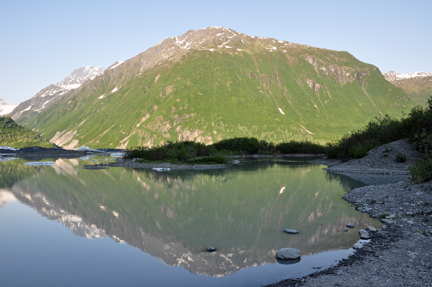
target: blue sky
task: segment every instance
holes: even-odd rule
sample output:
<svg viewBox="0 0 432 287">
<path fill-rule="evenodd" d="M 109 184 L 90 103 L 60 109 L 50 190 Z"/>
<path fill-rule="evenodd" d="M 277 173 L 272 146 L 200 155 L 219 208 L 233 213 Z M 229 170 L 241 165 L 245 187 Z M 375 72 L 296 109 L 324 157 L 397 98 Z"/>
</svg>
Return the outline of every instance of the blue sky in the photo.
<svg viewBox="0 0 432 287">
<path fill-rule="evenodd" d="M 249 35 L 268 37 L 324 48 L 348 51 L 360 60 L 377 66 L 383 73 L 392 70 L 401 73 L 420 71 L 432 72 L 431 48 L 432 44 L 432 0 L 410 1 L 306 1 L 271 1 L 144 1 L 74 0 L 36 1 L 2 0 L 0 5 L 0 98 L 15 105 L 34 96 L 38 91 L 50 84 L 59 82 L 76 68 L 90 65 L 107 67 L 118 60 L 126 60 L 146 50 L 168 36 L 179 36 L 188 30 L 221 25 Z"/>
</svg>

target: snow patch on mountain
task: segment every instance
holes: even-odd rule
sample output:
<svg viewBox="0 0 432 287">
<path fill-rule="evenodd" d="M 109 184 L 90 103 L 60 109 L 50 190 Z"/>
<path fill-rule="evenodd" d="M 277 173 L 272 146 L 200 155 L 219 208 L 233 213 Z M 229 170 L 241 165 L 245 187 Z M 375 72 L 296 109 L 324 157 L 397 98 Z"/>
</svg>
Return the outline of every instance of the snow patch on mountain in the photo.
<svg viewBox="0 0 432 287">
<path fill-rule="evenodd" d="M 59 83 L 51 85 L 43 89 L 30 99 L 22 103 L 10 111 L 13 119 L 15 120 L 20 117 L 22 113 L 30 110 L 39 113 L 51 105 L 58 99 L 71 90 L 79 88 L 85 81 L 94 79 L 97 76 L 104 72 L 105 68 L 101 67 L 87 66 L 76 69 Z"/>
<path fill-rule="evenodd" d="M 114 63 L 110 68 L 110 69 L 114 69 L 115 68 L 124 62 L 125 61 L 118 61 Z"/>
<path fill-rule="evenodd" d="M 409 79 L 419 78 L 432 77 L 432 73 L 423 72 L 421 71 L 405 74 L 400 74 L 393 71 L 389 71 L 383 75 L 387 81 L 391 82 L 400 80 Z"/>
<path fill-rule="evenodd" d="M 75 89 L 81 86 L 85 81 L 89 79 L 93 79 L 98 75 L 104 72 L 105 68 L 101 67 L 87 66 L 76 69 L 68 76 L 59 83 L 56 85 L 58 86 L 65 90 L 68 90 Z"/>
<path fill-rule="evenodd" d="M 19 112 L 22 113 L 31 109 L 32 105 L 28 106 L 25 110 L 24 108 L 22 111 Z"/>
<path fill-rule="evenodd" d="M 9 105 L 5 100 L 1 99 L 0 99 L 0 116 L 6 115 L 12 112 L 13 110 L 16 106 L 14 105 Z"/>
</svg>

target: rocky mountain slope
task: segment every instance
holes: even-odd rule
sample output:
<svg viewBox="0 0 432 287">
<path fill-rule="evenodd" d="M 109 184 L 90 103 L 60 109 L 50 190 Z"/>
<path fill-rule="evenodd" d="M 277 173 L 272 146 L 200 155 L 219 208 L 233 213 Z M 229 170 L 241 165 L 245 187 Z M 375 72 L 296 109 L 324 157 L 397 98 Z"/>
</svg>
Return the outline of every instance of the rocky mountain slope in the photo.
<svg viewBox="0 0 432 287">
<path fill-rule="evenodd" d="M 36 129 L 57 144 L 70 148 L 86 145 L 93 147 L 132 147 L 140 145 L 151 146 L 167 141 L 188 140 L 210 143 L 226 138 L 249 136 L 276 142 L 305 139 L 323 141 L 333 140 L 351 131 L 362 127 L 373 117 L 387 114 L 398 117 L 415 105 L 403 90 L 394 86 L 385 80 L 378 68 L 360 61 L 348 53 L 312 47 L 274 39 L 246 35 L 227 28 L 210 27 L 187 32 L 179 37 L 167 38 L 148 50 L 124 62 L 117 62 L 100 75 L 66 94 L 59 100 L 32 118 L 20 117 L 18 121 Z"/>
<path fill-rule="evenodd" d="M 0 116 L 2 115 L 6 115 L 12 112 L 13 110 L 16 106 L 8 104 L 5 100 L 1 99 L 0 100 Z"/>
<path fill-rule="evenodd" d="M 30 99 L 19 104 L 11 113 L 12 119 L 16 120 L 20 118 L 22 119 L 19 121 L 24 121 L 33 117 L 57 101 L 62 96 L 68 92 L 81 86 L 82 83 L 89 79 L 93 79 L 104 71 L 106 68 L 101 67 L 88 66 L 76 69 L 59 83 L 51 85 L 43 89 Z"/>
<path fill-rule="evenodd" d="M 393 84 L 398 87 L 402 88 L 411 98 L 415 103 L 422 106 L 426 106 L 427 101 L 432 95 L 432 73 L 420 72 L 411 73 L 407 74 L 400 74 L 393 71 L 390 71 L 384 74 L 385 79 Z"/>
</svg>

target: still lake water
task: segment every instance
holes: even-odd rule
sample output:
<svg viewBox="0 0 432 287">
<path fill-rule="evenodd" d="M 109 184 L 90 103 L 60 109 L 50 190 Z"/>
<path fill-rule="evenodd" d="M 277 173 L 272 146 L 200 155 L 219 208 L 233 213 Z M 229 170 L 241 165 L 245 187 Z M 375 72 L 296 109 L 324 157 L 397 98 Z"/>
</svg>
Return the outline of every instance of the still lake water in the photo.
<svg viewBox="0 0 432 287">
<path fill-rule="evenodd" d="M 322 166 L 299 159 L 276 159 L 244 160 L 241 165 L 221 170 L 194 171 L 184 170 L 161 172 L 145 169 L 110 168 L 105 170 L 86 170 L 81 167 L 94 161 L 105 161 L 105 156 L 91 159 L 57 159 L 53 166 L 27 166 L 22 158 L 0 163 L 0 274 L 1 286 L 258 286 L 276 282 L 283 279 L 302 276 L 330 266 L 353 252 L 351 248 L 359 239 L 358 230 L 369 225 L 380 227 L 379 222 L 357 211 L 340 197 L 348 190 L 362 184 L 346 177 L 325 172 Z M 285 247 L 301 249 L 302 257 L 299 263 L 288 265 L 278 264 L 275 258 L 276 251 Z M 297 235 L 283 234 L 284 227 L 299 230 Z M 354 222 L 357 227 L 345 232 L 345 223 Z M 217 252 L 208 253 L 204 250 L 210 246 L 217 247 Z"/>
</svg>

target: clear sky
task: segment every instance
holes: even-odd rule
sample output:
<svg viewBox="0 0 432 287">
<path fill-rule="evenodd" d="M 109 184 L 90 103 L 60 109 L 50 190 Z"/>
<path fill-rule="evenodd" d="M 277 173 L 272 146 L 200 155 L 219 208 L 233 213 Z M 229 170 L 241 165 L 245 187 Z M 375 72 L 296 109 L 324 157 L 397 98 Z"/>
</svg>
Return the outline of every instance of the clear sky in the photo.
<svg viewBox="0 0 432 287">
<path fill-rule="evenodd" d="M 251 36 L 269 37 L 317 47 L 347 51 L 362 61 L 376 65 L 383 73 L 392 70 L 401 73 L 420 71 L 432 72 L 432 0 L 389 1 L 385 0 L 341 1 L 309 0 L 261 1 L 248 0 L 214 1 L 156 1 L 62 0 L 1 0 L 0 5 L 0 98 L 15 105 L 30 98 L 43 88 L 59 82 L 77 68 L 90 65 L 107 67 L 118 60 L 126 60 L 144 51 L 167 37 L 179 36 L 188 30 L 216 26 L 227 27 Z"/>
</svg>

